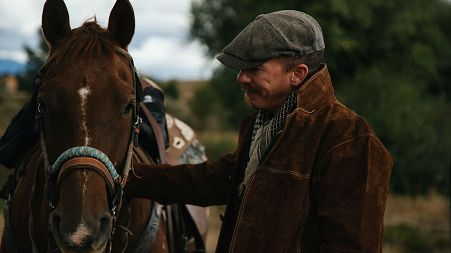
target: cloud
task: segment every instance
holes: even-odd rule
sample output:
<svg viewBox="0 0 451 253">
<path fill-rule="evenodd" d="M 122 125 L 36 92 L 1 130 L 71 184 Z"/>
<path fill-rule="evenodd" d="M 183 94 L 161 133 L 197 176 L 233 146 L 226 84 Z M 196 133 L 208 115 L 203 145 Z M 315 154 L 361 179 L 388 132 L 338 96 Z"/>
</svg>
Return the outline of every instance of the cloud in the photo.
<svg viewBox="0 0 451 253">
<path fill-rule="evenodd" d="M 27 59 L 27 57 L 26 53 L 22 50 L 17 50 L 13 51 L 9 50 L 1 50 L 0 48 L 0 59 L 12 59 L 20 63 L 25 63 Z"/>
<path fill-rule="evenodd" d="M 206 49 L 197 42 L 183 43 L 164 37 L 152 37 L 142 44 L 142 46 L 138 48 L 132 48 L 130 52 L 134 58 L 135 64 L 139 72 L 146 74 L 158 79 L 205 79 L 211 76 L 213 68 L 217 66 L 217 62 L 203 57 L 197 52 L 202 52 Z"/>
<path fill-rule="evenodd" d="M 14 0 L 16 1 L 0 0 L 0 31 L 9 30 L 19 33 L 24 37 L 28 39 L 31 37 L 36 36 L 36 32 L 38 28 L 41 18 L 39 9 L 41 11 L 44 1 Z"/>
<path fill-rule="evenodd" d="M 190 0 L 131 0 L 135 13 L 136 25 L 134 38 L 129 48 L 134 53 L 134 57 L 140 57 L 135 61 L 141 71 L 162 79 L 174 78 L 179 79 L 195 79 L 208 78 L 211 73 L 212 60 L 205 56 L 203 47 L 197 42 L 188 41 L 190 14 Z M 42 10 L 45 0 L 16 0 L 12 1 L 6 0 L 0 0 L 0 59 L 5 58 L 23 62 L 25 54 L 19 52 L 23 51 L 23 46 L 27 45 L 36 48 L 39 42 L 38 32 L 41 20 Z M 65 0 L 69 12 L 71 28 L 78 27 L 87 19 L 95 16 L 100 26 L 107 27 L 109 14 L 114 4 L 115 0 Z"/>
</svg>

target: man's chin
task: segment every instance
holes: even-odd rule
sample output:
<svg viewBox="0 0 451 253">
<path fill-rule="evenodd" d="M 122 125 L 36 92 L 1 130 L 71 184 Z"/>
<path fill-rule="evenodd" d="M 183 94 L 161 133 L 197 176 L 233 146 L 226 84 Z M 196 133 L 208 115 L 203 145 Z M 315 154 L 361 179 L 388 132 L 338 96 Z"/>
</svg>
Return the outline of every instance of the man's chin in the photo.
<svg viewBox="0 0 451 253">
<path fill-rule="evenodd" d="M 246 93 L 245 92 L 244 97 L 245 103 L 250 107 L 256 110 L 261 110 L 264 109 L 260 107 L 255 101 L 255 99 L 253 99 Z"/>
</svg>

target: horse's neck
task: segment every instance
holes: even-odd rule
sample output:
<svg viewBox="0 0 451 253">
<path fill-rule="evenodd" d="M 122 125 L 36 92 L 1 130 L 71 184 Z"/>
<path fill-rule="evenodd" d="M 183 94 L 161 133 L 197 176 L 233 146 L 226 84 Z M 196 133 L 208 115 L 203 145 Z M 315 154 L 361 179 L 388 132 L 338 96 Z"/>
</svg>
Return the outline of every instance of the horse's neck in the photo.
<svg viewBox="0 0 451 253">
<path fill-rule="evenodd" d="M 9 208 L 9 218 L 11 221 L 11 225 L 14 229 L 17 242 L 20 242 L 20 246 L 31 250 L 33 242 L 39 252 L 45 252 L 47 249 L 48 227 L 48 217 L 49 213 L 47 197 L 46 182 L 46 173 L 44 169 L 42 152 L 39 144 L 37 144 L 25 155 L 22 162 L 15 171 L 16 179 L 16 184 Z"/>
</svg>

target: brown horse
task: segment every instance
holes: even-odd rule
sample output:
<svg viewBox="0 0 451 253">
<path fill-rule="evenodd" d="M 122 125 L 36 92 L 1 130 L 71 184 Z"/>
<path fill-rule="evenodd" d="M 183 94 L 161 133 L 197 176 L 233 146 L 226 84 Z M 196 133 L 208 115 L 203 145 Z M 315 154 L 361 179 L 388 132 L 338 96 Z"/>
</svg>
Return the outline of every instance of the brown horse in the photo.
<svg viewBox="0 0 451 253">
<path fill-rule="evenodd" d="M 134 12 L 128 0 L 117 0 L 110 14 L 108 28 L 103 30 L 96 22 L 85 22 L 81 27 L 71 30 L 69 23 L 69 15 L 63 0 L 46 0 L 42 17 L 42 29 L 50 49 L 48 60 L 42 70 L 39 82 L 38 105 L 37 116 L 41 133 L 40 142 L 26 156 L 16 175 L 18 180 L 15 191 L 10 200 L 6 212 L 6 224 L 0 252 L 87 252 L 168 252 L 174 237 L 167 231 L 172 230 L 161 217 L 163 212 L 161 206 L 148 200 L 122 198 L 122 190 L 132 166 L 132 160 L 145 161 L 149 158 L 134 145 L 140 122 L 138 113 L 140 97 L 137 76 L 127 48 L 134 34 Z"/>
</svg>

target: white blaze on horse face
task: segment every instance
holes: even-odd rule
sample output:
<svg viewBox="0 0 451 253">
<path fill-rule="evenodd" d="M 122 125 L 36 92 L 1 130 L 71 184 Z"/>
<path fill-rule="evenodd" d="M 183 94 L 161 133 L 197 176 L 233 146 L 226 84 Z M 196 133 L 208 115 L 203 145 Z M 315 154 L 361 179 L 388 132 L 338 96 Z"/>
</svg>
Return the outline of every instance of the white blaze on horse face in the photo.
<svg viewBox="0 0 451 253">
<path fill-rule="evenodd" d="M 82 126 L 85 136 L 85 141 L 84 145 L 87 146 L 89 145 L 90 139 L 88 133 L 86 118 L 87 104 L 87 98 L 90 93 L 90 91 L 89 87 L 83 87 L 78 90 L 79 96 L 80 94 L 81 101 L 82 121 Z"/>
<path fill-rule="evenodd" d="M 73 234 L 70 235 L 70 241 L 77 246 L 82 244 L 86 237 L 88 237 L 91 233 L 90 229 L 83 223 L 82 223 L 80 224 L 79 224 L 76 230 Z"/>
<path fill-rule="evenodd" d="M 84 201 L 86 200 L 85 196 L 87 189 L 87 184 L 88 178 L 87 171 L 85 170 L 82 171 L 82 175 L 84 179 L 84 180 L 82 188 L 82 196 L 83 204 L 84 206 Z M 82 223 L 84 222 L 83 218 L 84 218 L 82 215 Z"/>
<path fill-rule="evenodd" d="M 77 227 L 77 228 L 74 233 L 71 234 L 69 240 L 75 245 L 81 245 L 86 237 L 87 237 L 91 235 L 91 231 L 85 223 L 84 214 L 84 212 L 81 217 L 81 220 Z M 82 202 L 83 200 L 82 206 L 85 206 L 85 199 L 86 201 L 85 195 L 87 191 L 87 187 L 88 175 L 86 170 L 82 170 L 82 178 L 84 179 L 82 183 Z"/>
</svg>

